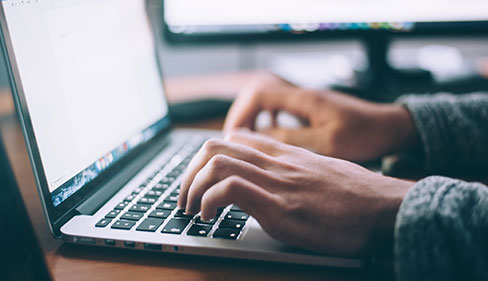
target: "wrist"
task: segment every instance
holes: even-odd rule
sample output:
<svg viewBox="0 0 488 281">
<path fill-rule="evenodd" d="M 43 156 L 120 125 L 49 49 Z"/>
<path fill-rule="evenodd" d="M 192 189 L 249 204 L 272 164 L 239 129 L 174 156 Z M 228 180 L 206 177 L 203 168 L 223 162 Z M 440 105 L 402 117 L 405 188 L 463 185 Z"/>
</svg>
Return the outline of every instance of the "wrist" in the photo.
<svg viewBox="0 0 488 281">
<path fill-rule="evenodd" d="M 377 206 L 376 213 L 370 235 L 369 249 L 369 253 L 371 256 L 382 257 L 391 257 L 393 254 L 393 250 L 394 232 L 397 214 L 404 197 L 410 188 L 414 185 L 413 181 L 404 180 L 382 176 L 380 187 L 379 198 L 377 198 Z"/>
<path fill-rule="evenodd" d="M 384 133 L 386 143 L 384 155 L 397 153 L 415 149 L 421 145 L 421 141 L 414 123 L 408 110 L 403 106 L 395 104 L 389 104 L 387 105 L 382 105 L 382 110 L 380 112 L 381 117 L 378 121 L 381 125 L 381 129 Z"/>
</svg>

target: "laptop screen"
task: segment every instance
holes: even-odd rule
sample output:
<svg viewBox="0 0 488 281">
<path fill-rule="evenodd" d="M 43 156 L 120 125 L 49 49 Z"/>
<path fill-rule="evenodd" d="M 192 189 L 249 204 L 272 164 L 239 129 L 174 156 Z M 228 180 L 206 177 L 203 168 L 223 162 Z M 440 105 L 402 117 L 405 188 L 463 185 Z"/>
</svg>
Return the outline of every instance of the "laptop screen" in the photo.
<svg viewBox="0 0 488 281">
<path fill-rule="evenodd" d="M 166 116 L 168 111 L 156 57 L 154 38 L 143 0 L 2 0 L 6 24 L 13 50 L 15 63 L 18 72 L 17 87 L 21 84 L 48 187 L 55 207 L 82 188 L 136 147 L 146 142 L 168 125 Z"/>
</svg>

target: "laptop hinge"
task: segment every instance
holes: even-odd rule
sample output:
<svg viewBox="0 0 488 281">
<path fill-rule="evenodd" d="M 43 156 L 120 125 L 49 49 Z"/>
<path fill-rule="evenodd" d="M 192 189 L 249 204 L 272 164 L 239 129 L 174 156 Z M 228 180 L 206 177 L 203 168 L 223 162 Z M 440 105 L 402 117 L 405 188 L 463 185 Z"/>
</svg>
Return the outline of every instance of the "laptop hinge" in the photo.
<svg viewBox="0 0 488 281">
<path fill-rule="evenodd" d="M 100 188 L 90 196 L 76 208 L 76 211 L 84 215 L 93 215 L 97 211 L 107 202 L 128 182 L 142 169 L 169 144 L 170 139 L 167 134 L 165 134 L 143 152 L 136 157 L 125 167 L 112 176 L 111 179 L 104 184 L 100 186 Z"/>
</svg>

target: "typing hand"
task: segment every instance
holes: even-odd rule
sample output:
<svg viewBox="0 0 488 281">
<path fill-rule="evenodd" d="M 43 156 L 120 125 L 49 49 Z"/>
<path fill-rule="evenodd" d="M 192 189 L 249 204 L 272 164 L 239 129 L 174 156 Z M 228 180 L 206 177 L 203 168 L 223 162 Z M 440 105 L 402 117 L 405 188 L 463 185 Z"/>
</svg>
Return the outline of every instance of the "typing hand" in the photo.
<svg viewBox="0 0 488 281">
<path fill-rule="evenodd" d="M 236 128 L 243 127 L 254 130 L 255 119 L 260 112 L 265 110 L 271 112 L 274 117 L 279 111 L 285 111 L 294 115 L 301 119 L 306 126 L 299 129 L 278 128 L 275 121 L 273 127 L 261 132 L 286 143 L 306 148 L 320 154 L 355 161 L 366 161 L 376 159 L 389 153 L 398 152 L 418 145 L 419 139 L 415 128 L 407 110 L 398 105 L 372 103 L 340 93 L 330 91 L 322 92 L 300 88 L 276 76 L 269 74 L 263 74 L 240 93 L 230 110 L 225 123 L 224 130 L 228 132 Z"/>
<path fill-rule="evenodd" d="M 332 254 L 351 256 L 366 254 L 376 241 L 391 241 L 396 213 L 403 197 L 412 183 L 375 174 L 355 164 L 345 161 L 318 155 L 307 150 L 281 143 L 269 137 L 246 130 L 232 131 L 224 140 L 209 140 L 192 160 L 183 178 L 178 205 L 192 215 L 200 211 L 204 219 L 214 218 L 217 208 L 233 203 L 257 219 L 265 231 L 277 239 L 293 245 L 316 251 Z"/>
</svg>

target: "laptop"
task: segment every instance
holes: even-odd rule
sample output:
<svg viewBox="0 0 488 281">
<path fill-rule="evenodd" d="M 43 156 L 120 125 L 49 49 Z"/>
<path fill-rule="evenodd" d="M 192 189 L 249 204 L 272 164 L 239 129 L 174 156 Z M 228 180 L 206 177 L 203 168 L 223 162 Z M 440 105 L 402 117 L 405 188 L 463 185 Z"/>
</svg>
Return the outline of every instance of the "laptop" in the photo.
<svg viewBox="0 0 488 281">
<path fill-rule="evenodd" d="M 52 235 L 69 243 L 175 253 L 342 267 L 362 267 L 364 262 L 360 259 L 324 256 L 285 245 L 266 234 L 257 221 L 232 204 L 220 209 L 219 215 L 210 221 L 203 221 L 197 216 L 188 216 L 176 207 L 179 191 L 180 178 L 190 160 L 208 138 L 220 137 L 221 132 L 196 130 L 177 130 L 172 128 L 161 73 L 161 64 L 154 27 L 156 23 L 149 15 L 148 3 L 143 0 L 6 0 L 1 2 L 1 22 L 3 50 L 6 56 L 13 95 L 25 138 L 39 193 Z"/>
<path fill-rule="evenodd" d="M 0 246 L 0 279 L 8 281 L 13 280 L 33 280 L 45 281 L 52 280 L 46 265 L 42 251 L 39 245 L 34 231 L 29 218 L 13 174 L 9 164 L 6 152 L 2 143 L 2 139 L 0 134 L 0 188 L 1 192 L 0 201 L 0 241 L 3 241 Z"/>
</svg>

